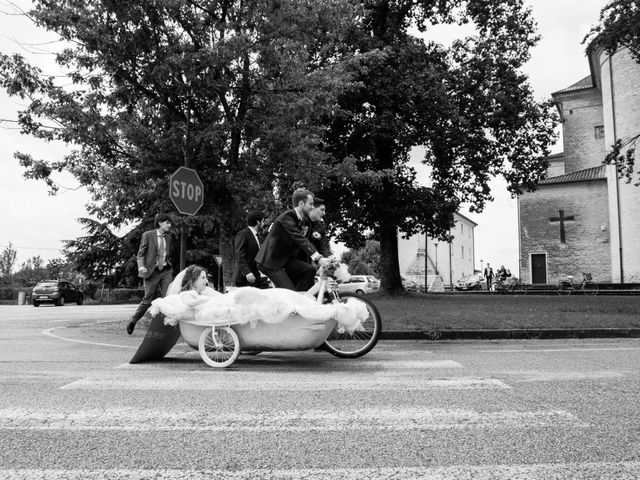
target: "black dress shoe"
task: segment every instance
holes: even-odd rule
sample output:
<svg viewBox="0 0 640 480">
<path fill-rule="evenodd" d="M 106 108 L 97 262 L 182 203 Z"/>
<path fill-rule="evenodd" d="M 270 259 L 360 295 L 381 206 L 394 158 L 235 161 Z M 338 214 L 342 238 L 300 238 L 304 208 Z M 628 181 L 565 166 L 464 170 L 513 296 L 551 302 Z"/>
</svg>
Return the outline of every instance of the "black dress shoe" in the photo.
<svg viewBox="0 0 640 480">
<path fill-rule="evenodd" d="M 129 322 L 126 328 L 127 333 L 130 335 L 133 333 L 136 323 L 133 320 Z"/>
</svg>

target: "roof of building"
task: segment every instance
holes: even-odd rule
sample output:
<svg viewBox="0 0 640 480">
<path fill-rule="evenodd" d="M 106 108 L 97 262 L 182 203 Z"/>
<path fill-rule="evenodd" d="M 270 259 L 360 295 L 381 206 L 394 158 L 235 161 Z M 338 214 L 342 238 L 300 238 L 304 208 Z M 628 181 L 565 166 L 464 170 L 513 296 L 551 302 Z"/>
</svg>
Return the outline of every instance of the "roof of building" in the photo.
<svg viewBox="0 0 640 480">
<path fill-rule="evenodd" d="M 584 78 L 566 88 L 560 90 L 553 93 L 552 92 L 552 96 L 559 94 L 573 92 L 588 89 L 590 89 L 594 87 L 591 74 Z"/>
<path fill-rule="evenodd" d="M 478 224 L 464 215 L 460 214 L 459 212 L 455 212 L 455 215 L 457 215 L 468 222 L 472 224 L 473 224 L 474 227 L 478 226 Z"/>
<path fill-rule="evenodd" d="M 606 179 L 606 165 L 602 165 L 582 170 L 545 179 L 537 185 L 544 185 L 566 183 L 572 183 L 583 182 Z"/>
</svg>

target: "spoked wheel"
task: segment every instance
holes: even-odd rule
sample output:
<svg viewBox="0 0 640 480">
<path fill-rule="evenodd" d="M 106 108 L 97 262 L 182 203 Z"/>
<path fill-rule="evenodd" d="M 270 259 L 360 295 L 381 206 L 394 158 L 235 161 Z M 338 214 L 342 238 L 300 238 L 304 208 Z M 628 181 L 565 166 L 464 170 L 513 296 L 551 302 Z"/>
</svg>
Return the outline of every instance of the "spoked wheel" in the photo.
<svg viewBox="0 0 640 480">
<path fill-rule="evenodd" d="M 598 293 L 599 289 L 598 285 L 594 282 L 590 281 L 587 281 L 582 287 L 582 291 L 584 295 L 597 295 Z"/>
<path fill-rule="evenodd" d="M 208 366 L 223 368 L 233 364 L 239 355 L 240 351 L 240 341 L 235 331 L 229 327 L 218 327 L 214 329 L 210 328 L 206 328 L 200 336 L 198 344 L 198 349 L 202 359 Z"/>
<path fill-rule="evenodd" d="M 572 289 L 571 284 L 570 282 L 561 280 L 557 284 L 557 294 L 560 295 L 568 295 L 572 293 Z"/>
<path fill-rule="evenodd" d="M 353 298 L 365 304 L 368 312 L 368 316 L 362 323 L 361 327 L 357 330 L 351 333 L 345 331 L 340 333 L 337 326 L 322 345 L 329 353 L 342 358 L 356 358 L 364 355 L 370 351 L 376 344 L 380 336 L 381 330 L 381 317 L 375 305 L 370 301 L 357 295 L 350 293 L 341 293 L 340 298 L 341 302 L 346 303 L 348 298 Z"/>
</svg>

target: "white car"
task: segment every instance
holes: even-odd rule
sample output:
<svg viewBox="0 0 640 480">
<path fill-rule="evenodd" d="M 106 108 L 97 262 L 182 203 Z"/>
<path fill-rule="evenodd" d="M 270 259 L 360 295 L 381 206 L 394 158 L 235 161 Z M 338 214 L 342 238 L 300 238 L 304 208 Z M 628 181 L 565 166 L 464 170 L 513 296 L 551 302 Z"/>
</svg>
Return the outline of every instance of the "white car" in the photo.
<svg viewBox="0 0 640 480">
<path fill-rule="evenodd" d="M 347 292 L 359 294 L 366 294 L 377 293 L 380 288 L 380 281 L 373 276 L 365 275 L 351 275 L 349 279 L 338 284 L 338 290 L 341 294 Z"/>
</svg>

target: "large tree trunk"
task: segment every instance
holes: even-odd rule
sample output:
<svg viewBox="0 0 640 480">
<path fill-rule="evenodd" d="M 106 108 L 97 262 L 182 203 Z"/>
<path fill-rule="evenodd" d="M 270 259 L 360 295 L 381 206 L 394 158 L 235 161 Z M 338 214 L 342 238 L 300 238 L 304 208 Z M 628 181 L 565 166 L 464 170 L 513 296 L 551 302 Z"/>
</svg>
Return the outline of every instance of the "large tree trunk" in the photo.
<svg viewBox="0 0 640 480">
<path fill-rule="evenodd" d="M 381 289 L 388 294 L 398 294 L 404 292 L 399 268 L 397 236 L 397 228 L 395 222 L 386 216 L 382 221 L 380 227 L 380 259 Z"/>
</svg>

